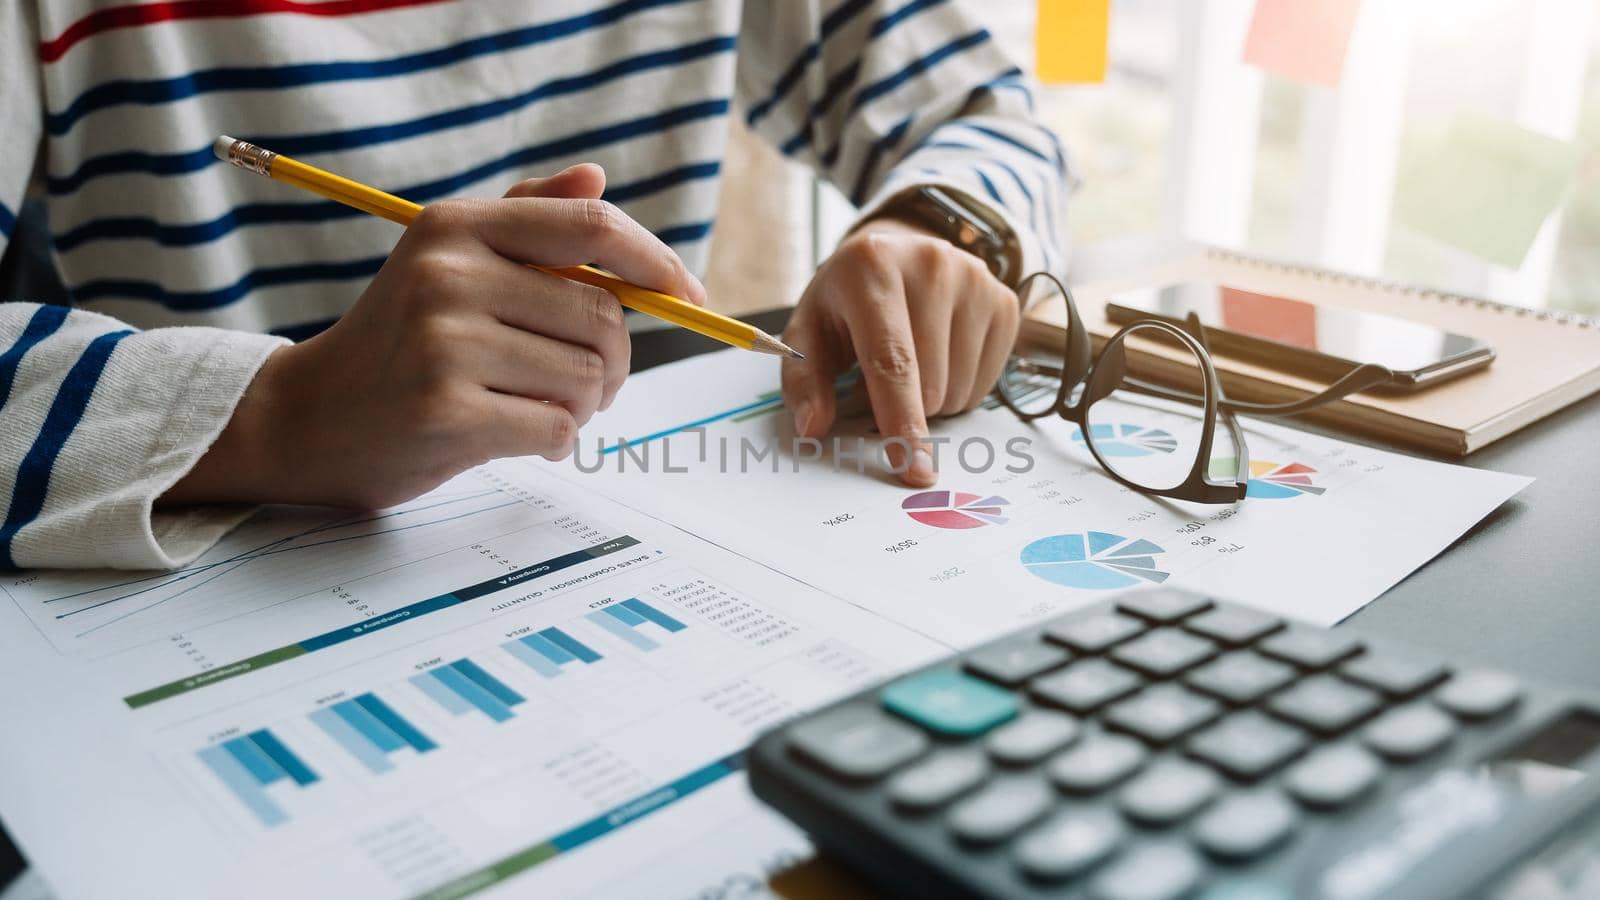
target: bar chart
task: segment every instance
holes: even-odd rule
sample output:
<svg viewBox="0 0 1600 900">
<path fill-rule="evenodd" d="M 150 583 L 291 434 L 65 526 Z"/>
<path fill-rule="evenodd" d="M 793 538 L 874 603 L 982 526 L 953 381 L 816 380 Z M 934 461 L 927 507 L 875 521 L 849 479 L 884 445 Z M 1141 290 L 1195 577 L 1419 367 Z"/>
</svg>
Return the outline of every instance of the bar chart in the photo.
<svg viewBox="0 0 1600 900">
<path fill-rule="evenodd" d="M 637 598 L 630 598 L 589 613 L 585 617 L 594 624 L 639 650 L 647 652 L 656 650 L 660 645 L 657 639 L 650 637 L 644 630 L 645 626 L 651 626 L 664 634 L 674 634 L 685 630 L 687 625 L 659 609 Z"/>
<path fill-rule="evenodd" d="M 500 645 L 514 657 L 544 678 L 555 678 L 561 674 L 563 667 L 575 663 L 590 665 L 602 659 L 602 655 L 561 629 L 550 627 Z"/>
<path fill-rule="evenodd" d="M 453 716 L 464 716 L 476 709 L 497 724 L 513 719 L 512 707 L 525 703 L 525 698 L 470 659 L 463 658 L 410 677 L 409 681 Z"/>
<path fill-rule="evenodd" d="M 265 827 L 275 827 L 288 821 L 288 816 L 281 805 L 268 793 L 268 787 L 283 782 L 291 782 L 299 789 L 317 782 L 320 778 L 267 728 L 198 751 L 199 758 Z"/>
<path fill-rule="evenodd" d="M 367 692 L 352 699 L 339 702 L 312 712 L 308 718 L 374 774 L 381 774 L 395 768 L 391 755 L 407 747 L 419 754 L 438 749 L 436 743 L 376 695 Z"/>
</svg>

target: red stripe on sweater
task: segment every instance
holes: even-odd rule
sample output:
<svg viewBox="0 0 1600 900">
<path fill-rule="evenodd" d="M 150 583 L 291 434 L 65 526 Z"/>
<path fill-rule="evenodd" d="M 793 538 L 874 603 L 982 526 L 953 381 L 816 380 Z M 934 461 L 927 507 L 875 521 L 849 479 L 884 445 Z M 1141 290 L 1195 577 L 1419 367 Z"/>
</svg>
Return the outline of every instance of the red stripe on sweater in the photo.
<svg viewBox="0 0 1600 900">
<path fill-rule="evenodd" d="M 45 63 L 57 62 L 77 43 L 102 32 L 178 20 L 239 17 L 282 13 L 324 17 L 338 17 L 443 2 L 447 0 L 329 0 L 325 2 L 303 2 L 299 0 L 168 0 L 164 2 L 119 6 L 97 10 L 76 21 L 55 38 L 40 43 L 40 58 Z"/>
</svg>

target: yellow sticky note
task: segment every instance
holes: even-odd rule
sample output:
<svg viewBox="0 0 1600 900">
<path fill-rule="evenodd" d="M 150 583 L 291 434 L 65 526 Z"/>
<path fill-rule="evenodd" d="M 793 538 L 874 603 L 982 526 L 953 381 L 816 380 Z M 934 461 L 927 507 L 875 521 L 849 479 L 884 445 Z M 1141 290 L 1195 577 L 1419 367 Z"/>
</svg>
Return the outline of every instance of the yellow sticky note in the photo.
<svg viewBox="0 0 1600 900">
<path fill-rule="evenodd" d="M 1109 26 L 1109 0 L 1039 0 L 1036 33 L 1036 75 L 1041 83 L 1103 83 L 1106 74 Z"/>
</svg>

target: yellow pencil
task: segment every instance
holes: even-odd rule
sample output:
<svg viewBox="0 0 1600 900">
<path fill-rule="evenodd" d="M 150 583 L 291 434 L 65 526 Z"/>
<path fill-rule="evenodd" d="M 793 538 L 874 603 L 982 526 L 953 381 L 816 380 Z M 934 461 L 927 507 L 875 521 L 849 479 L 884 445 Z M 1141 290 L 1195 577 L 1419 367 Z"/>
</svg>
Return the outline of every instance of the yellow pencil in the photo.
<svg viewBox="0 0 1600 900">
<path fill-rule="evenodd" d="M 535 267 L 542 271 L 604 289 L 614 294 L 622 305 L 742 349 L 803 359 L 803 355 L 761 329 L 703 308 L 681 299 L 634 285 L 594 267 L 588 265 L 568 267 Z M 216 157 L 237 167 L 280 181 L 400 224 L 408 226 L 423 209 L 417 204 L 229 136 L 220 136 L 212 146 Z"/>
</svg>

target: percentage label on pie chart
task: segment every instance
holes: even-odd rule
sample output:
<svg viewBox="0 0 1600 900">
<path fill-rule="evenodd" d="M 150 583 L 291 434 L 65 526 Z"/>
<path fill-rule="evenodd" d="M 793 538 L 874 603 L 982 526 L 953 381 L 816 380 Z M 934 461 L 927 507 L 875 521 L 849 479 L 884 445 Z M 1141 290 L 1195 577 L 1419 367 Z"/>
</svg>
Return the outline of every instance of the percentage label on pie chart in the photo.
<svg viewBox="0 0 1600 900">
<path fill-rule="evenodd" d="M 1317 484 L 1318 470 L 1305 464 L 1293 462 L 1282 464 L 1276 462 L 1251 459 L 1249 467 L 1249 479 L 1246 497 L 1260 499 L 1286 499 L 1308 495 L 1322 495 L 1327 489 Z M 1232 478 L 1236 472 L 1234 458 L 1219 458 L 1212 462 L 1212 474 Z"/>
<path fill-rule="evenodd" d="M 1170 576 L 1158 567 L 1158 558 L 1166 551 L 1160 546 L 1143 538 L 1130 538 L 1106 532 L 1089 531 L 1055 535 L 1032 541 L 1021 550 L 1020 562 L 1031 574 L 1061 586 L 1078 589 L 1103 590 L 1130 587 L 1145 582 L 1162 583 Z"/>
<path fill-rule="evenodd" d="M 1005 514 L 1009 502 L 1004 498 L 957 491 L 926 491 L 907 497 L 902 503 L 902 509 L 913 519 L 923 524 L 944 529 L 966 529 L 1005 524 L 1009 519 Z"/>
<path fill-rule="evenodd" d="M 1090 424 L 1089 432 L 1095 447 L 1105 457 L 1135 457 L 1174 452 L 1178 446 L 1178 439 L 1167 430 L 1128 423 Z M 1078 443 L 1085 443 L 1083 432 L 1075 429 L 1071 438 Z"/>
</svg>

